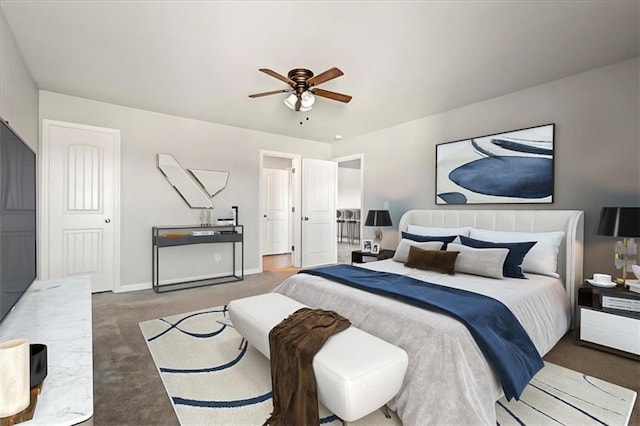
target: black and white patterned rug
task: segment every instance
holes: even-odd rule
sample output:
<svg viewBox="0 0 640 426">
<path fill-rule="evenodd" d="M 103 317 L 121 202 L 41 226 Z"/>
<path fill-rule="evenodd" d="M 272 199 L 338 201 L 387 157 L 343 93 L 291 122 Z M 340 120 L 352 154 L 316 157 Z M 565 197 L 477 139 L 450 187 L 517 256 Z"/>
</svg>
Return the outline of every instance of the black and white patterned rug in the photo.
<svg viewBox="0 0 640 426">
<path fill-rule="evenodd" d="M 270 370 L 269 361 L 260 353 L 245 343 L 240 348 L 241 337 L 233 328 L 217 322 L 226 316 L 226 307 L 216 307 L 210 309 L 142 322 L 140 327 L 181 425 L 261 425 L 272 411 Z M 529 384 L 518 401 L 507 402 L 504 398 L 496 402 L 497 424 L 502 425 L 530 425 L 553 424 L 576 425 L 627 425 L 636 396 L 634 391 L 546 362 L 544 367 Z M 385 418 L 381 411 L 377 411 L 351 425 L 401 425 L 396 415 L 390 420 Z M 320 407 L 321 424 L 339 425 L 342 421 L 323 407 Z"/>
</svg>

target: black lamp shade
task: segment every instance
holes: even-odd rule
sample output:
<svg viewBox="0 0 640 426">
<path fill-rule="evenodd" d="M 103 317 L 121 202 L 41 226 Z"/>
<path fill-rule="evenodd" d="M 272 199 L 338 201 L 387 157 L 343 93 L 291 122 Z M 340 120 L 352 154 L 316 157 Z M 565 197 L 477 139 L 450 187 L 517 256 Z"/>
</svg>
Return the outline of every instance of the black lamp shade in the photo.
<svg viewBox="0 0 640 426">
<path fill-rule="evenodd" d="M 369 210 L 367 216 L 365 223 L 365 226 L 392 226 L 391 218 L 388 210 Z"/>
<path fill-rule="evenodd" d="M 604 235 L 616 237 L 622 237 L 633 238 L 640 237 L 640 207 L 604 207 L 601 212 L 597 233 L 600 235 Z"/>
</svg>

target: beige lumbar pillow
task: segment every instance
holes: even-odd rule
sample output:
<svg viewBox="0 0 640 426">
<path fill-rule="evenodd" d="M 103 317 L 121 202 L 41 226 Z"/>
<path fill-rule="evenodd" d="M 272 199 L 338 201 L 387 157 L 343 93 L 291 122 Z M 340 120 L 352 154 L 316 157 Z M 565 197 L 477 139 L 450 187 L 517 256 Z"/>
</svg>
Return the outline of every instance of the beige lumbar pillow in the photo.
<svg viewBox="0 0 640 426">
<path fill-rule="evenodd" d="M 504 278 L 503 273 L 503 265 L 507 255 L 509 254 L 509 249 L 505 248 L 475 248 L 459 244 L 449 243 L 447 249 L 449 251 L 454 251 L 460 253 L 456 259 L 455 266 L 455 271 L 465 273 L 500 279 Z"/>
<path fill-rule="evenodd" d="M 439 241 L 427 242 L 419 242 L 407 239 L 402 239 L 399 244 L 394 255 L 393 260 L 397 262 L 406 262 L 409 254 L 410 246 L 415 246 L 427 250 L 439 250 L 443 247 L 443 243 Z"/>
</svg>

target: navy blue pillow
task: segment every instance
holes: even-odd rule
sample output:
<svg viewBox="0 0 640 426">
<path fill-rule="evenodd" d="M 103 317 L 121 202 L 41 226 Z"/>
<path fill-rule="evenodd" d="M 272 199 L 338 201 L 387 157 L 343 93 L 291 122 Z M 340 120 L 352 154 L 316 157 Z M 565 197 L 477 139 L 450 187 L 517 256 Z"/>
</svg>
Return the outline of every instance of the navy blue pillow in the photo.
<svg viewBox="0 0 640 426">
<path fill-rule="evenodd" d="M 509 252 L 505 259 L 503 266 L 503 276 L 508 277 L 519 278 L 526 279 L 526 278 L 522 271 L 522 264 L 524 258 L 528 252 L 536 243 L 536 241 L 530 242 L 501 242 L 497 243 L 478 240 L 464 236 L 460 236 L 462 244 L 470 247 L 479 248 L 505 248 L 509 249 Z"/>
<path fill-rule="evenodd" d="M 453 241 L 458 235 L 448 236 L 426 236 L 408 233 L 406 232 L 402 232 L 402 238 L 411 240 L 419 242 L 424 242 L 439 241 L 444 243 L 441 249 L 446 251 L 447 244 Z"/>
</svg>

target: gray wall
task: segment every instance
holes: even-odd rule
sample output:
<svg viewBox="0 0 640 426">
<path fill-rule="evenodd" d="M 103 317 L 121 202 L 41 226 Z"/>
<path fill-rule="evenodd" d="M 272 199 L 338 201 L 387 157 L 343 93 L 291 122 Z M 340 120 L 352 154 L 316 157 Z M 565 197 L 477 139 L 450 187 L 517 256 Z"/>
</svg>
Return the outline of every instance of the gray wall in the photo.
<svg viewBox="0 0 640 426">
<path fill-rule="evenodd" d="M 38 144 L 38 90 L 17 45 L 12 32 L 5 18 L 4 12 L 0 8 L 0 117 L 8 122 L 11 127 L 22 137 L 33 150 L 37 152 Z"/>
<path fill-rule="evenodd" d="M 276 157 L 265 155 L 263 159 L 263 168 L 267 168 L 284 170 L 288 169 L 292 167 L 292 162 L 291 158 Z"/>
<path fill-rule="evenodd" d="M 199 223 L 199 210 L 190 209 L 168 183 L 156 167 L 156 153 L 171 153 L 183 167 L 227 171 L 231 172 L 227 187 L 213 198 L 214 206 L 211 219 L 228 217 L 232 205 L 239 206 L 239 222 L 245 226 L 245 269 L 250 272 L 256 272 L 259 265 L 259 166 L 261 149 L 298 154 L 309 158 L 329 159 L 331 146 L 327 144 L 227 126 L 83 99 L 44 91 L 40 91 L 40 118 L 58 120 L 117 129 L 121 130 L 121 283 L 123 290 L 148 287 L 151 279 L 151 227 L 166 225 L 191 225 Z M 163 249 L 163 279 L 230 272 L 224 265 L 230 262 L 230 250 L 211 244 L 210 251 L 189 247 Z M 212 259 L 216 250 L 220 250 L 222 261 L 215 263 Z"/>
<path fill-rule="evenodd" d="M 393 221 L 396 225 L 404 211 L 416 208 L 435 208 L 435 144 L 550 123 L 556 123 L 555 146 L 555 191 L 553 204 L 539 205 L 474 205 L 473 208 L 558 209 L 584 210 L 585 214 L 585 278 L 595 272 L 616 273 L 613 263 L 614 239 L 595 235 L 600 209 L 604 206 L 640 206 L 640 140 L 638 127 L 639 117 L 639 62 L 636 58 L 454 110 L 417 120 L 364 136 L 334 144 L 333 158 L 358 153 L 365 153 L 364 211 L 381 207 L 388 201 Z M 384 246 L 393 246 L 398 236 L 390 231 L 385 233 Z"/>
<path fill-rule="evenodd" d="M 361 202 L 361 194 L 362 190 L 361 185 L 361 168 L 354 168 L 342 167 L 338 166 L 338 186 L 337 209 L 359 209 Z"/>
</svg>

